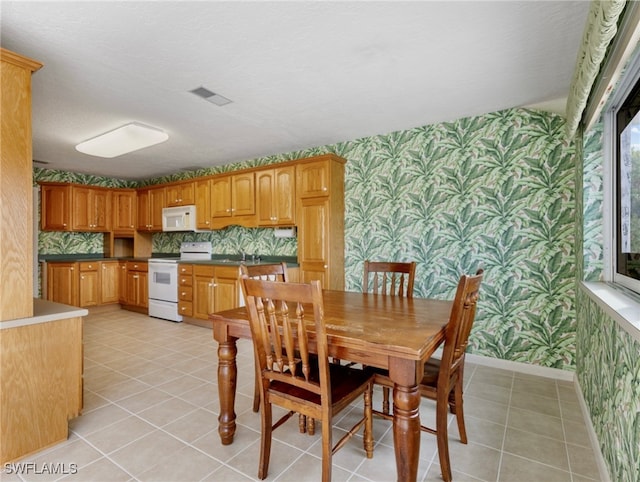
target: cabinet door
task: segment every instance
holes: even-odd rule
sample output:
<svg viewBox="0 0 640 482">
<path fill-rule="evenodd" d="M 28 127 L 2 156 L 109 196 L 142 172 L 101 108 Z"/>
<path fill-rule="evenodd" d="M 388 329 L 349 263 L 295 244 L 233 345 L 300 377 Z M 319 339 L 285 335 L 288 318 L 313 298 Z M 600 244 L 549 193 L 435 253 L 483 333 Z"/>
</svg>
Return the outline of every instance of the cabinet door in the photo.
<svg viewBox="0 0 640 482">
<path fill-rule="evenodd" d="M 119 272 L 118 277 L 119 294 L 118 299 L 119 303 L 123 304 L 127 304 L 127 295 L 128 291 L 127 280 L 127 270 L 126 263 L 120 262 L 118 265 Z"/>
<path fill-rule="evenodd" d="M 69 231 L 71 228 L 71 186 L 67 185 L 62 186 L 56 185 L 41 185 L 41 230 L 46 231 Z"/>
<path fill-rule="evenodd" d="M 297 183 L 296 187 L 299 197 L 304 198 L 311 197 L 326 196 L 329 194 L 330 176 L 330 166 L 329 161 L 318 161 L 316 162 L 302 163 L 297 166 Z"/>
<path fill-rule="evenodd" d="M 96 306 L 99 302 L 99 279 L 98 271 L 80 271 L 79 290 L 79 302 L 81 307 Z"/>
<path fill-rule="evenodd" d="M 229 217 L 232 215 L 231 194 L 231 189 L 232 185 L 231 180 L 231 176 L 214 177 L 211 182 L 211 216 L 214 218 Z"/>
<path fill-rule="evenodd" d="M 275 195 L 275 171 L 271 169 L 263 171 L 256 172 L 256 191 L 257 213 L 257 220 L 259 225 L 266 226 L 275 225 L 277 221 L 276 213 L 274 211 Z"/>
<path fill-rule="evenodd" d="M 78 306 L 78 272 L 76 263 L 47 263 L 47 300 L 74 306 Z"/>
<path fill-rule="evenodd" d="M 120 263 L 116 261 L 102 261 L 100 268 L 100 293 L 99 302 L 100 304 L 117 303 L 120 297 L 119 283 L 120 275 Z"/>
<path fill-rule="evenodd" d="M 214 289 L 214 302 L 211 312 L 215 312 L 235 308 L 238 306 L 238 282 L 237 271 L 234 276 L 224 275 L 217 275 L 215 279 Z"/>
<path fill-rule="evenodd" d="M 273 201 L 273 209 L 276 219 L 278 225 L 287 225 L 291 226 L 295 224 L 295 166 L 275 169 L 274 179 L 275 183 L 275 193 Z"/>
<path fill-rule="evenodd" d="M 209 314 L 215 311 L 214 308 L 214 279 L 213 274 L 210 276 L 196 275 L 194 276 L 193 297 L 193 317 L 206 320 Z"/>
<path fill-rule="evenodd" d="M 255 214 L 255 175 L 253 171 L 249 173 L 241 174 L 232 176 L 232 187 L 231 191 L 232 199 L 232 216 L 250 216 Z"/>
<path fill-rule="evenodd" d="M 110 214 L 111 206 L 111 192 L 106 189 L 93 189 L 90 201 L 90 209 L 92 213 L 93 223 L 93 231 L 105 232 L 111 230 L 111 218 Z"/>
<path fill-rule="evenodd" d="M 149 189 L 150 220 L 150 229 L 153 231 L 162 231 L 162 211 L 165 206 L 165 188 Z"/>
<path fill-rule="evenodd" d="M 92 190 L 88 187 L 84 187 L 72 186 L 72 203 L 73 209 L 72 220 L 72 229 L 75 231 L 93 231 L 93 219 L 91 205 L 91 200 Z"/>
<path fill-rule="evenodd" d="M 312 198 L 310 199 L 302 199 L 299 212 L 298 229 L 305 234 L 299 240 L 298 252 L 302 282 L 308 282 L 315 279 L 322 280 L 324 290 L 329 288 L 326 284 L 329 274 L 329 238 L 328 234 L 329 212 L 329 198 Z"/>
<path fill-rule="evenodd" d="M 137 306 L 144 308 L 148 308 L 148 273 L 144 272 L 139 272 L 138 284 L 137 291 Z"/>
<path fill-rule="evenodd" d="M 180 206 L 191 205 L 195 203 L 194 181 L 167 186 L 166 191 L 166 198 L 167 206 Z"/>
<path fill-rule="evenodd" d="M 126 287 L 127 285 L 125 303 L 128 305 L 136 306 L 140 297 L 139 291 L 140 289 L 140 272 L 129 270 L 127 270 L 126 279 Z"/>
<path fill-rule="evenodd" d="M 134 231 L 137 223 L 137 206 L 136 191 L 123 191 L 115 190 L 112 195 L 112 203 L 113 207 L 112 216 L 112 227 L 115 232 L 123 232 L 128 233 Z"/>
<path fill-rule="evenodd" d="M 209 178 L 205 180 L 200 180 L 195 182 L 195 194 L 196 216 L 196 229 L 211 229 L 211 182 Z"/>
</svg>

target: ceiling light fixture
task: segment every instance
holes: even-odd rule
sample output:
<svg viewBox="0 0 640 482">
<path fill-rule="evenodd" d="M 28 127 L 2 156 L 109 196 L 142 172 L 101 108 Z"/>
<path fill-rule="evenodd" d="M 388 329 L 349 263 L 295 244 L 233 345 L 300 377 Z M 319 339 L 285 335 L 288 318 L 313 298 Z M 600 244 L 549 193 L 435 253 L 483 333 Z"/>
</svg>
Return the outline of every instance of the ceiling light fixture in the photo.
<svg viewBox="0 0 640 482">
<path fill-rule="evenodd" d="M 188 91 L 214 104 L 219 106 L 223 106 L 228 104 L 232 102 L 231 100 L 225 97 L 215 93 L 204 87 L 201 87 Z"/>
<path fill-rule="evenodd" d="M 112 158 L 163 142 L 168 139 L 168 134 L 158 129 L 135 122 L 133 122 L 83 142 L 75 146 L 76 150 L 89 155 L 106 158 Z"/>
</svg>

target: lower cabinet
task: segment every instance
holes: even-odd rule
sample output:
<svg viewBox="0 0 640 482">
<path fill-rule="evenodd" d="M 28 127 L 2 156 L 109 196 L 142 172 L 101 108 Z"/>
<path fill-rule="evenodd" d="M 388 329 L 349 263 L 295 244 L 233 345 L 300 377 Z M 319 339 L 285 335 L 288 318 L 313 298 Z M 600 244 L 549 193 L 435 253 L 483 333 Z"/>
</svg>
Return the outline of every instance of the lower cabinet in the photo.
<svg viewBox="0 0 640 482">
<path fill-rule="evenodd" d="M 180 264 L 179 289 L 179 310 L 181 315 L 203 320 L 208 320 L 209 314 L 215 312 L 233 308 L 239 306 L 239 288 L 238 284 L 239 268 L 235 266 L 203 265 L 188 265 Z M 183 276 L 183 269 L 186 270 Z M 192 276 L 188 276 L 189 271 Z"/>
<path fill-rule="evenodd" d="M 102 261 L 100 264 L 100 281 L 99 304 L 105 304 L 118 303 L 120 296 L 119 284 L 120 278 L 120 262 L 113 260 L 115 261 Z"/>
<path fill-rule="evenodd" d="M 79 306 L 84 307 L 97 306 L 99 303 L 100 283 L 99 276 L 99 269 L 100 262 L 79 262 Z"/>
<path fill-rule="evenodd" d="M 148 308 L 148 266 L 146 262 L 139 262 L 129 261 L 126 265 L 126 287 L 125 308 L 133 309 L 136 311 L 146 311 Z"/>
<path fill-rule="evenodd" d="M 46 299 L 51 301 L 74 306 L 79 306 L 78 273 L 78 263 L 72 262 L 61 262 L 57 263 L 47 263 L 46 288 Z"/>
</svg>

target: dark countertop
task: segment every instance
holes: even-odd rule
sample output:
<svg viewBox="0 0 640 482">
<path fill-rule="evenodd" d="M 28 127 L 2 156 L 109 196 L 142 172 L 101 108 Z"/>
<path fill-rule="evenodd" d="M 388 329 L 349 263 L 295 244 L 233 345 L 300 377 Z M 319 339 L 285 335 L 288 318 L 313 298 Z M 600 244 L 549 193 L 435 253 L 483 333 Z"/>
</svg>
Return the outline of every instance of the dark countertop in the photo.
<svg viewBox="0 0 640 482">
<path fill-rule="evenodd" d="M 155 258 L 175 258 L 179 263 L 238 266 L 243 263 L 238 255 L 213 254 L 210 260 L 180 260 L 179 255 L 171 253 L 164 254 L 160 253 L 155 253 L 150 257 L 121 257 L 105 258 L 102 254 L 84 253 L 80 254 L 63 254 L 51 255 L 43 254 L 38 257 L 38 262 L 74 262 L 97 261 L 134 261 L 147 262 Z M 293 256 L 261 256 L 259 260 L 253 261 L 250 256 L 247 256 L 246 264 L 267 264 L 279 262 L 285 262 L 288 267 L 299 267 L 297 257 Z"/>
</svg>

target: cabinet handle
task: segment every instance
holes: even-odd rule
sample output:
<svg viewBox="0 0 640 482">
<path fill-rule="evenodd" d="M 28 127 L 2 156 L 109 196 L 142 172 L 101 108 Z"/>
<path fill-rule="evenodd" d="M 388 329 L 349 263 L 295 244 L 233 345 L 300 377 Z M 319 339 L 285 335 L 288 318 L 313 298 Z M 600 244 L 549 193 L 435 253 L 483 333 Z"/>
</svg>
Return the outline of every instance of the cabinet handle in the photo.
<svg viewBox="0 0 640 482">
<path fill-rule="evenodd" d="M 181 283 L 184 283 L 182 284 L 186 283 L 186 279 L 181 279 Z"/>
<path fill-rule="evenodd" d="M 325 268 L 323 269 L 327 269 L 328 267 L 329 266 L 325 264 L 323 267 Z"/>
<path fill-rule="evenodd" d="M 134 279 L 138 279 L 140 277 L 138 275 L 134 275 L 133 277 Z"/>
<path fill-rule="evenodd" d="M 63 223 L 62 226 L 65 227 L 67 226 L 67 223 Z"/>
<path fill-rule="evenodd" d="M 181 310 L 184 311 L 186 310 L 186 307 L 181 307 Z"/>
<path fill-rule="evenodd" d="M 207 225 L 211 223 L 208 221 L 206 221 L 205 224 L 207 224 Z"/>
<path fill-rule="evenodd" d="M 224 211 L 229 213 L 233 210 L 231 208 L 228 208 Z"/>
<path fill-rule="evenodd" d="M 327 187 L 323 187 L 322 190 L 322 191 L 326 191 L 329 189 Z"/>
<path fill-rule="evenodd" d="M 85 279 L 84 274 L 83 276 L 82 274 L 81 279 Z"/>
<path fill-rule="evenodd" d="M 182 292 L 181 295 L 184 296 L 186 295 L 186 292 Z"/>
<path fill-rule="evenodd" d="M 70 271 L 73 271 L 74 269 L 74 267 L 70 267 Z"/>
</svg>

